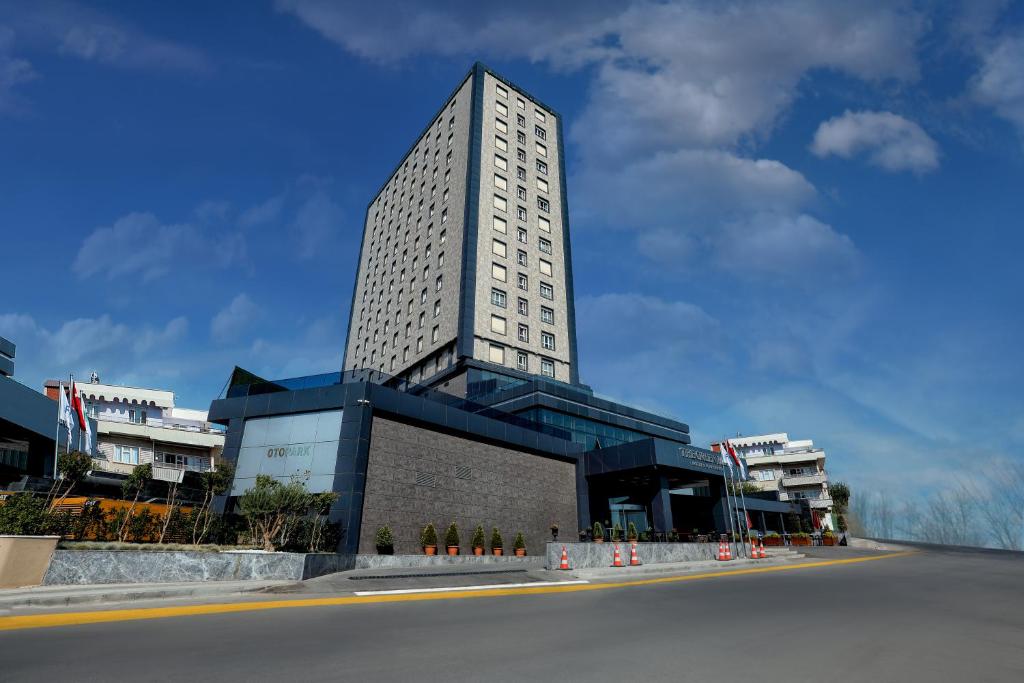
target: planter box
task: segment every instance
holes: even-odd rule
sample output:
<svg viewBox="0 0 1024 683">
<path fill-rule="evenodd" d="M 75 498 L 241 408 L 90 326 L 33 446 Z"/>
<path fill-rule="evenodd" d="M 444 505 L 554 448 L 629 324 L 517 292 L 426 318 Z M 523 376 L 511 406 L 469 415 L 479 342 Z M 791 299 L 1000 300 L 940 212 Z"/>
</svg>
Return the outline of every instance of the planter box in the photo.
<svg viewBox="0 0 1024 683">
<path fill-rule="evenodd" d="M 811 546 L 811 538 L 797 537 L 793 536 L 790 540 L 790 544 L 793 546 Z"/>
<path fill-rule="evenodd" d="M 784 546 L 784 540 L 780 537 L 773 537 L 767 536 L 762 539 L 765 546 L 768 547 L 780 547 Z"/>
<path fill-rule="evenodd" d="M 0 540 L 0 588 L 14 588 L 41 585 L 50 563 L 51 557 L 59 539 L 57 536 L 15 536 L 1 535 Z"/>
<path fill-rule="evenodd" d="M 822 544 L 826 546 L 833 546 L 837 543 L 835 537 L 822 536 Z"/>
</svg>

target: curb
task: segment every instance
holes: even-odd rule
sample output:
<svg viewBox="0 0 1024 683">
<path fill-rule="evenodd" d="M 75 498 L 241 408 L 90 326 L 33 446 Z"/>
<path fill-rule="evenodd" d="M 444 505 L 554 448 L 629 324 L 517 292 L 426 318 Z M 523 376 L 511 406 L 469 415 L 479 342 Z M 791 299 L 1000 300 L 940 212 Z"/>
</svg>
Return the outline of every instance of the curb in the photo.
<svg viewBox="0 0 1024 683">
<path fill-rule="evenodd" d="M 123 587 L 107 591 L 95 590 L 97 586 L 90 586 L 91 591 L 76 593 L 33 594 L 5 597 L 0 596 L 0 613 L 5 613 L 15 609 L 39 607 L 64 607 L 80 605 L 116 603 L 175 598 L 226 596 L 265 592 L 269 589 L 290 584 L 294 582 L 258 582 L 251 586 L 233 584 L 229 586 L 219 586 L 207 584 L 200 584 L 193 586 L 170 586 L 155 589 Z"/>
</svg>

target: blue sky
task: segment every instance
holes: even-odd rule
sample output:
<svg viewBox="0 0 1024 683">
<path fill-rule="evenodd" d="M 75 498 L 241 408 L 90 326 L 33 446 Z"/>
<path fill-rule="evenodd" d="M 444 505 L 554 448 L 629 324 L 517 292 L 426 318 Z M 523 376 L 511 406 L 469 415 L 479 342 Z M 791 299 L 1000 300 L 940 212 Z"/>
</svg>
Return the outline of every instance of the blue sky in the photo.
<svg viewBox="0 0 1024 683">
<path fill-rule="evenodd" d="M 0 214 L 6 295 L 0 303 L 0 334 L 18 343 L 17 378 L 35 388 L 47 377 L 98 371 L 104 381 L 173 388 L 182 404 L 203 407 L 220 392 L 235 363 L 274 378 L 339 369 L 364 206 L 434 111 L 478 58 L 559 110 L 565 119 L 581 375 L 597 392 L 687 420 L 699 445 L 727 435 L 783 430 L 826 447 L 832 472 L 861 488 L 930 489 L 1020 454 L 1024 441 L 1020 251 L 1024 241 L 1024 11 L 1020 3 L 558 3 L 526 2 L 479 8 L 470 3 L 332 3 L 315 0 L 219 3 L 20 3 L 0 0 Z"/>
</svg>

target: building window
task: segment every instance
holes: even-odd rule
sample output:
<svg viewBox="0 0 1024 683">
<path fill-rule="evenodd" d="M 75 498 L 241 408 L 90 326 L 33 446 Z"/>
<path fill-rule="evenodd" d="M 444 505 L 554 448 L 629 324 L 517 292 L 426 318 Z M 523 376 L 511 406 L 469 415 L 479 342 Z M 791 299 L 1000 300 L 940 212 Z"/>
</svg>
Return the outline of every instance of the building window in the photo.
<svg viewBox="0 0 1024 683">
<path fill-rule="evenodd" d="M 536 143 L 536 153 L 540 156 L 547 157 L 547 150 L 546 146 L 540 143 Z"/>
<path fill-rule="evenodd" d="M 540 285 L 540 293 L 541 297 L 551 300 L 553 299 L 553 289 L 551 285 L 547 283 L 541 282 Z"/>
<path fill-rule="evenodd" d="M 435 282 L 435 291 L 441 291 L 443 284 L 443 275 L 438 275 Z"/>
<path fill-rule="evenodd" d="M 542 211 L 546 213 L 550 211 L 550 204 L 548 200 L 538 196 L 537 201 L 538 208 Z M 444 218 L 441 219 L 444 220 Z"/>
<path fill-rule="evenodd" d="M 520 227 L 517 231 L 517 238 L 518 242 L 525 244 L 529 243 L 528 242 L 528 234 L 526 230 Z"/>
<path fill-rule="evenodd" d="M 500 85 L 496 85 L 496 91 L 499 96 L 505 99 L 509 98 L 508 97 L 508 93 L 507 89 Z"/>
<path fill-rule="evenodd" d="M 502 170 L 507 170 L 508 166 L 507 161 L 504 157 L 496 154 L 495 157 L 495 166 Z"/>
<path fill-rule="evenodd" d="M 439 268 L 444 266 L 444 252 L 439 252 L 438 256 L 438 260 L 437 264 Z M 429 258 L 430 253 L 429 246 L 428 247 L 426 256 Z"/>
<path fill-rule="evenodd" d="M 418 337 L 416 345 L 417 349 L 417 353 L 418 353 L 422 352 L 423 348 L 423 337 Z"/>
<path fill-rule="evenodd" d="M 504 347 L 492 344 L 489 347 L 489 352 L 488 357 L 490 362 L 498 364 L 504 365 Z"/>
<path fill-rule="evenodd" d="M 129 409 L 128 414 L 129 422 L 135 424 L 146 424 L 147 416 L 147 411 L 136 409 Z"/>
<path fill-rule="evenodd" d="M 528 275 L 521 273 L 519 273 L 517 283 L 518 288 L 525 291 L 528 291 Z"/>
<path fill-rule="evenodd" d="M 521 371 L 528 372 L 528 353 L 521 351 L 517 351 L 517 369 Z"/>
<path fill-rule="evenodd" d="M 546 140 L 546 133 L 545 129 L 539 126 L 535 126 L 535 133 L 538 138 L 542 140 Z"/>
<path fill-rule="evenodd" d="M 524 115 L 520 114 L 517 113 L 517 124 L 522 127 L 526 127 L 526 118 Z"/>
<path fill-rule="evenodd" d="M 506 308 L 507 302 L 507 296 L 504 291 L 496 288 L 492 288 L 491 293 L 491 303 L 497 307 Z"/>
<path fill-rule="evenodd" d="M 449 151 L 446 155 L 446 166 L 450 166 L 451 165 L 452 157 L 452 152 Z M 436 175 L 436 168 L 435 170 L 435 177 Z"/>
<path fill-rule="evenodd" d="M 525 150 L 521 148 L 517 148 L 517 159 L 524 162 L 528 159 L 527 158 Z"/>
<path fill-rule="evenodd" d="M 517 131 L 517 141 L 521 144 L 526 144 L 527 140 L 526 138 L 526 134 L 522 131 Z"/>
<path fill-rule="evenodd" d="M 441 301 L 437 300 L 434 305 L 433 312 L 433 317 L 439 317 L 441 310 Z"/>
<path fill-rule="evenodd" d="M 518 265 L 526 267 L 528 265 L 527 260 L 527 252 L 518 249 L 517 254 L 517 261 Z M 543 273 L 543 267 L 542 270 Z"/>
<path fill-rule="evenodd" d="M 537 178 L 537 186 L 538 190 L 545 192 L 545 193 L 549 191 L 549 187 L 547 181 L 541 178 Z M 446 193 L 447 195 L 447 190 Z"/>
<path fill-rule="evenodd" d="M 539 268 L 542 275 L 552 276 L 553 272 L 552 263 L 549 261 L 540 258 L 539 263 Z"/>
<path fill-rule="evenodd" d="M 495 119 L 495 126 L 498 131 L 502 133 L 507 133 L 508 129 L 506 122 L 500 119 Z"/>
<path fill-rule="evenodd" d="M 493 228 L 497 231 L 504 234 L 507 232 L 507 224 L 505 220 L 499 217 L 495 216 L 493 218 Z"/>
<path fill-rule="evenodd" d="M 541 322 L 548 324 L 554 324 L 554 312 L 552 308 L 541 306 Z"/>
<path fill-rule="evenodd" d="M 139 464 L 139 448 L 135 447 L 119 445 L 115 445 L 114 456 L 114 462 L 135 465 Z"/>
<path fill-rule="evenodd" d="M 554 364 L 552 360 L 541 358 L 541 372 L 542 376 L 554 378 L 555 376 L 554 368 Z"/>
<path fill-rule="evenodd" d="M 551 241 L 545 238 L 541 237 L 539 240 L 539 248 L 541 252 L 548 254 L 552 254 L 552 245 Z"/>
<path fill-rule="evenodd" d="M 424 326 L 425 318 L 425 314 L 424 312 L 420 312 L 418 318 L 418 329 L 422 329 Z"/>
<path fill-rule="evenodd" d="M 439 244 L 444 244 L 446 240 L 446 230 L 442 230 L 439 235 Z"/>
<path fill-rule="evenodd" d="M 507 117 L 508 115 L 508 109 L 506 105 L 502 103 L 498 102 L 495 105 L 496 111 L 499 115 Z"/>
<path fill-rule="evenodd" d="M 448 218 L 448 209 L 444 208 L 441 215 L 441 222 L 442 224 L 446 222 Z M 538 205 L 543 200 L 539 199 L 538 199 Z"/>
<path fill-rule="evenodd" d="M 506 178 L 498 174 L 494 174 L 494 184 L 496 188 L 500 190 L 507 191 L 507 183 Z"/>
<path fill-rule="evenodd" d="M 491 331 L 497 334 L 504 335 L 506 334 L 506 319 L 500 316 L 492 315 L 490 327 Z"/>
<path fill-rule="evenodd" d="M 538 226 L 540 230 L 550 233 L 551 227 L 550 220 L 542 216 L 538 217 Z"/>
<path fill-rule="evenodd" d="M 426 303 L 427 295 L 427 289 L 425 288 L 421 291 L 420 300 L 420 304 L 424 304 Z"/>
<path fill-rule="evenodd" d="M 525 188 L 521 186 L 517 186 L 517 197 L 521 200 L 527 200 L 527 193 Z"/>
<path fill-rule="evenodd" d="M 536 168 L 538 172 L 542 174 L 547 175 L 548 171 L 548 167 L 546 162 L 540 160 L 536 160 Z"/>
<path fill-rule="evenodd" d="M 408 361 L 409 355 L 409 347 L 404 347 L 403 352 L 403 362 L 404 362 Z"/>
<path fill-rule="evenodd" d="M 555 350 L 555 338 L 553 334 L 545 332 L 542 332 L 541 337 L 542 347 L 547 350 Z"/>
<path fill-rule="evenodd" d="M 492 253 L 501 257 L 507 257 L 507 248 L 505 243 L 499 240 L 495 239 L 492 242 Z"/>
<path fill-rule="evenodd" d="M 518 300 L 518 313 L 523 316 L 529 316 L 529 304 L 527 299 L 520 297 Z"/>
<path fill-rule="evenodd" d="M 525 208 L 521 206 L 517 206 L 517 214 L 518 220 L 522 222 L 527 222 L 528 218 L 527 212 Z"/>
<path fill-rule="evenodd" d="M 495 136 L 495 147 L 499 150 L 504 151 L 508 151 L 508 144 L 506 140 L 500 136 Z"/>
<path fill-rule="evenodd" d="M 439 330 L 439 326 L 435 325 L 432 329 L 431 334 L 431 342 L 435 344 L 438 340 Z"/>
<path fill-rule="evenodd" d="M 495 209 L 503 212 L 507 212 L 507 201 L 502 197 L 498 195 L 494 195 L 493 204 Z"/>
<path fill-rule="evenodd" d="M 535 117 L 539 122 L 545 122 L 546 118 L 545 114 L 539 110 L 534 110 Z"/>
<path fill-rule="evenodd" d="M 506 268 L 501 265 L 496 263 L 492 263 L 492 276 L 493 278 L 502 282 L 506 282 L 507 280 Z"/>
<path fill-rule="evenodd" d="M 527 325 L 523 324 L 518 324 L 518 333 L 517 337 L 520 342 L 529 343 L 529 329 Z"/>
</svg>

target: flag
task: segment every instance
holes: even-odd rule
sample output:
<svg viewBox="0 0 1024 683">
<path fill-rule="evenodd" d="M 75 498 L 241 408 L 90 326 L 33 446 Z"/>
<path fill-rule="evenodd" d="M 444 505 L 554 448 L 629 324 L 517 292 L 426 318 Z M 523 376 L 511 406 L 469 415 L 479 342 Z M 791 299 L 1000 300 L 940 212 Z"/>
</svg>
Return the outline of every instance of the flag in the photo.
<svg viewBox="0 0 1024 683">
<path fill-rule="evenodd" d="M 64 425 L 67 431 L 67 444 L 70 445 L 72 429 L 76 419 L 68 400 L 66 392 L 62 384 L 59 384 L 59 401 L 58 420 L 60 424 Z"/>
<path fill-rule="evenodd" d="M 753 525 L 750 516 L 748 512 L 744 512 L 746 519 L 746 526 L 748 530 L 752 529 Z"/>
<path fill-rule="evenodd" d="M 730 444 L 728 440 L 724 440 L 723 445 L 734 463 L 740 472 L 740 477 L 741 481 L 745 481 L 749 478 L 745 461 L 738 457 L 738 455 L 734 447 Z"/>
<path fill-rule="evenodd" d="M 725 445 L 724 440 L 719 446 L 723 465 L 728 468 L 731 477 L 733 473 L 733 464 L 731 458 Z"/>
<path fill-rule="evenodd" d="M 86 443 L 86 451 L 91 452 L 92 448 L 91 429 L 83 408 L 83 403 L 80 395 L 72 376 L 72 397 L 71 402 L 77 416 L 82 435 Z"/>
</svg>

